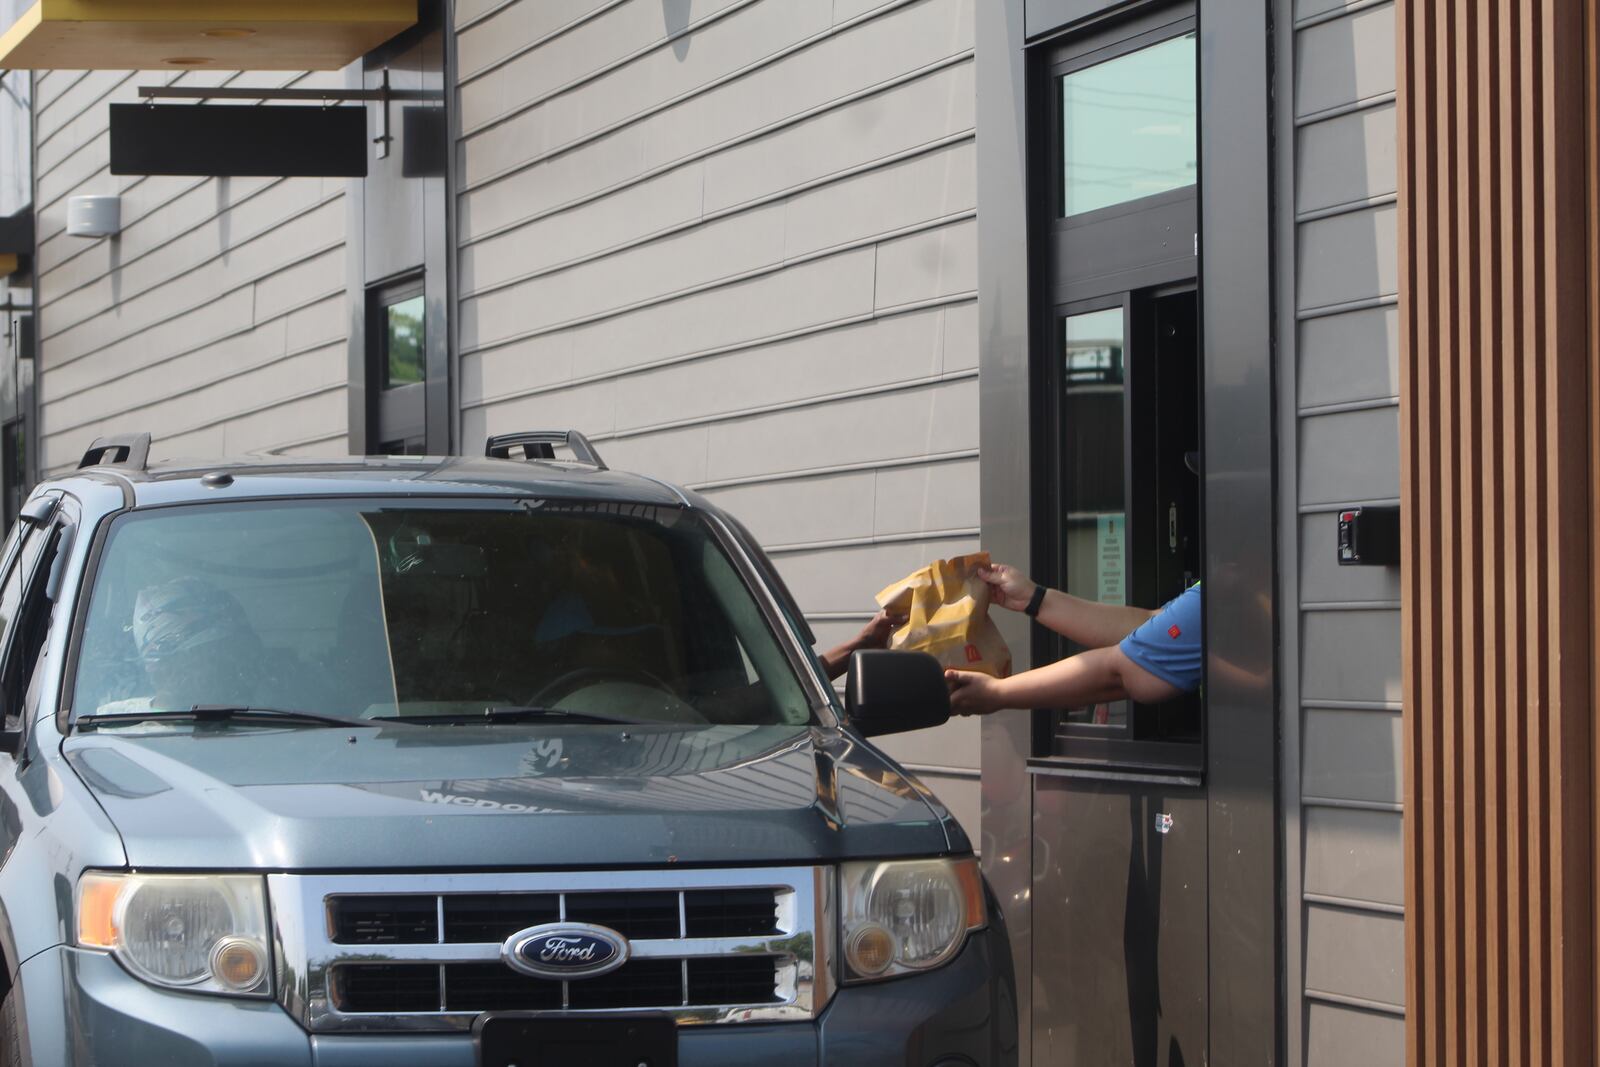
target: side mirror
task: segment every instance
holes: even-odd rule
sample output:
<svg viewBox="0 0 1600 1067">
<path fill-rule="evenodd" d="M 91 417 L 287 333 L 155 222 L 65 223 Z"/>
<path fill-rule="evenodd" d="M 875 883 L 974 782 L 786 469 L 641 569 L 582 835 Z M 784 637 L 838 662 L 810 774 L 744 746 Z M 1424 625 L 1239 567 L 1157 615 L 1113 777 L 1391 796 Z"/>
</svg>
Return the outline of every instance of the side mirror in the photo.
<svg viewBox="0 0 1600 1067">
<path fill-rule="evenodd" d="M 863 649 L 852 656 L 846 681 L 846 707 L 852 722 L 866 736 L 877 736 L 937 726 L 950 718 L 949 693 L 943 669 L 936 659 L 926 653 Z"/>
</svg>

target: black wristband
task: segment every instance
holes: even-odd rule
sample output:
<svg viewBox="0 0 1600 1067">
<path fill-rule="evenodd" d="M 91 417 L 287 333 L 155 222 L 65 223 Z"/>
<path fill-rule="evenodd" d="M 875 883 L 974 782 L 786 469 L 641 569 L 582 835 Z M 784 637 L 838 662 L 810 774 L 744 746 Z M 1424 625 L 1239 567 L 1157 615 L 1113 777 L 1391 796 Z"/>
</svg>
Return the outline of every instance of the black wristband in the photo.
<svg viewBox="0 0 1600 1067">
<path fill-rule="evenodd" d="M 1047 590 L 1042 584 L 1036 584 L 1035 589 L 1028 603 L 1024 609 L 1024 613 L 1029 617 L 1036 618 L 1044 600 Z"/>
</svg>

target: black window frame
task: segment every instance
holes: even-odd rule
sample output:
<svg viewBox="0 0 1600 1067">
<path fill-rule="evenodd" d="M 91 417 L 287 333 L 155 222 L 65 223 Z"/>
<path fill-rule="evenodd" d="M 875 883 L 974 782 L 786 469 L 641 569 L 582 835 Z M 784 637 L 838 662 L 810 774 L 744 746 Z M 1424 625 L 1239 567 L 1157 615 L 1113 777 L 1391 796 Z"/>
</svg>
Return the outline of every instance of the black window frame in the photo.
<svg viewBox="0 0 1600 1067">
<path fill-rule="evenodd" d="M 1063 321 L 1069 316 L 1114 307 L 1124 309 L 1124 382 L 1123 459 L 1126 513 L 1133 515 L 1139 491 L 1133 438 L 1156 404 L 1142 353 L 1150 348 L 1151 303 L 1180 292 L 1195 291 L 1198 317 L 1198 239 L 1173 248 L 1172 222 L 1190 220 L 1198 233 L 1199 183 L 1070 216 L 1062 216 L 1064 180 L 1061 76 L 1197 31 L 1196 4 L 1188 0 L 1076 27 L 1035 49 L 1029 74 L 1028 139 L 1045 150 L 1029 156 L 1030 273 L 1037 278 L 1030 376 L 1032 560 L 1037 580 L 1064 589 L 1066 548 L 1062 513 L 1061 413 Z M 1149 707 L 1133 704 L 1125 727 L 1063 723 L 1061 709 L 1034 709 L 1028 765 L 1043 769 L 1120 777 L 1147 775 L 1181 784 L 1202 784 L 1206 765 L 1206 702 L 1202 691 L 1195 739 L 1170 741 L 1138 736 Z M 1127 603 L 1153 609 L 1153 575 L 1140 574 L 1133 562 L 1135 527 L 1129 524 Z M 1064 638 L 1034 625 L 1030 661 L 1037 666 L 1058 660 L 1069 649 Z M 1070 244 L 1074 261 L 1095 262 L 1102 248 L 1116 248 L 1120 269 L 1084 276 L 1065 269 Z M 1197 524 L 1203 537 L 1205 505 L 1202 486 Z M 1197 330 L 1197 359 L 1204 359 Z M 1196 85 L 1197 125 L 1201 89 Z"/>
<path fill-rule="evenodd" d="M 415 271 L 367 287 L 365 314 L 367 421 L 367 450 L 370 454 L 411 455 L 428 454 L 427 393 L 430 384 L 427 347 L 428 311 L 424 271 Z M 386 388 L 389 350 L 386 309 L 415 298 L 423 298 L 422 380 Z M 397 442 L 419 441 L 421 452 L 387 452 L 385 446 Z"/>
</svg>

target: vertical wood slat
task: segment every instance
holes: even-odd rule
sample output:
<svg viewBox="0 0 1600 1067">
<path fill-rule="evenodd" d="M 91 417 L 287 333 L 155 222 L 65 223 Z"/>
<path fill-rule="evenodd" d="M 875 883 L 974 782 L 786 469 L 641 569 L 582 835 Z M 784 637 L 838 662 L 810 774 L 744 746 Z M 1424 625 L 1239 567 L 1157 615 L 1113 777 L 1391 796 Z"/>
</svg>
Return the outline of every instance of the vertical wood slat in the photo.
<svg viewBox="0 0 1600 1067">
<path fill-rule="evenodd" d="M 1598 0 L 1401 0 L 1397 9 L 1400 150 L 1403 546 L 1408 1058 L 1414 1064 L 1589 1064 L 1599 1043 L 1595 1004 L 1600 938 L 1591 910 L 1600 864 L 1593 840 L 1600 733 L 1590 725 L 1600 701 L 1600 628 L 1592 619 L 1600 597 L 1600 570 L 1593 558 L 1600 518 L 1600 127 Z"/>
<path fill-rule="evenodd" d="M 1398 6 L 1402 316 L 1402 449 L 1406 811 L 1406 1052 L 1412 1064 L 1589 1064 L 1599 1043 L 1595 1005 L 1600 938 L 1592 913 L 1600 872 L 1594 781 L 1600 738 L 1589 722 L 1600 701 L 1594 604 L 1600 603 L 1600 568 L 1592 558 L 1600 515 L 1600 162 L 1597 0 L 1402 0 Z"/>
</svg>

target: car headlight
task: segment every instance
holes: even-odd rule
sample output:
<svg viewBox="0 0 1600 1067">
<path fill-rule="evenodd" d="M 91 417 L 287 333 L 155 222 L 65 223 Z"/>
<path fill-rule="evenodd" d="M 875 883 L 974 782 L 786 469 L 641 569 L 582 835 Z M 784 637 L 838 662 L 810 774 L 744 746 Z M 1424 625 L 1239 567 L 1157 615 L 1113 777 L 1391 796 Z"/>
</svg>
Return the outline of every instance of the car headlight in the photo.
<svg viewBox="0 0 1600 1067">
<path fill-rule="evenodd" d="M 270 996 L 266 895 L 263 879 L 257 876 L 86 872 L 78 883 L 77 942 L 81 947 L 108 950 L 135 975 L 152 984 L 190 991 L 239 996 Z"/>
<path fill-rule="evenodd" d="M 929 970 L 947 962 L 964 942 L 969 932 L 987 925 L 986 905 L 976 858 L 847 863 L 841 866 L 841 942 L 845 964 L 843 977 L 846 982 L 874 980 Z"/>
</svg>

